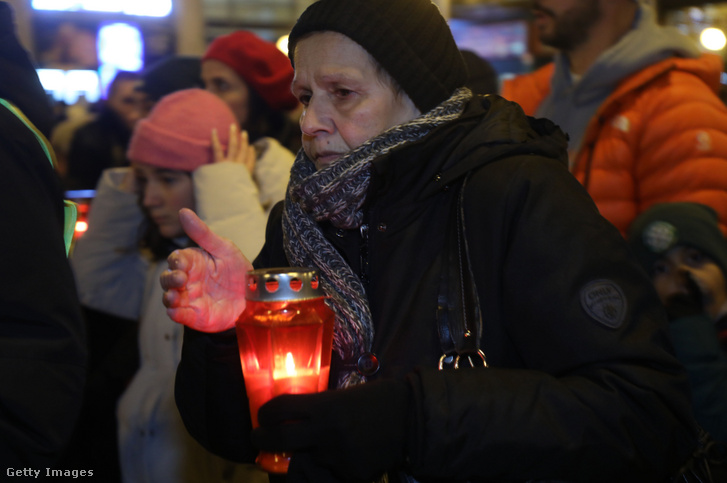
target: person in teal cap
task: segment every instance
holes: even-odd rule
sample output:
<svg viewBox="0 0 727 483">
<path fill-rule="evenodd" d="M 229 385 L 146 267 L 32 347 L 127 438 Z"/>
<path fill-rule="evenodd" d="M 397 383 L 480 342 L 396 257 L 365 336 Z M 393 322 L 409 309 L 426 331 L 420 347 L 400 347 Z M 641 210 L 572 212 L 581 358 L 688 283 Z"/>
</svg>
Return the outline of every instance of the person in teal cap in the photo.
<svg viewBox="0 0 727 483">
<path fill-rule="evenodd" d="M 727 241 L 720 230 L 716 213 L 712 208 L 702 204 L 686 202 L 675 202 L 654 205 L 635 220 L 629 231 L 629 242 L 645 269 L 649 272 L 657 292 L 665 307 L 670 321 L 669 326 L 677 356 L 687 369 L 696 419 L 717 441 L 727 441 L 727 340 Z"/>
</svg>

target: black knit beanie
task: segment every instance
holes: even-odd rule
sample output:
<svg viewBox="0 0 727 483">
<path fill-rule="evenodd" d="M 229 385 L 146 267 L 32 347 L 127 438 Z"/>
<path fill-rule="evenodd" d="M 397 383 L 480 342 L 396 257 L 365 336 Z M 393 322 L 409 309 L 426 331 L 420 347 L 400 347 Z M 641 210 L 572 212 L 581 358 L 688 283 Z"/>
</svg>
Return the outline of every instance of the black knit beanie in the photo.
<svg viewBox="0 0 727 483">
<path fill-rule="evenodd" d="M 204 84 L 201 78 L 201 61 L 199 57 L 185 56 L 174 56 L 157 61 L 144 70 L 142 74 L 142 84 L 138 89 L 148 94 L 152 101 L 156 102 L 167 95 L 180 90 L 198 87 L 199 88 L 204 88 Z"/>
<path fill-rule="evenodd" d="M 673 202 L 655 205 L 640 215 L 631 225 L 628 236 L 629 243 L 643 266 L 649 271 L 656 260 L 663 256 L 667 251 L 676 246 L 688 246 L 698 249 L 711 259 L 719 266 L 723 273 L 727 275 L 727 242 L 719 228 L 717 214 L 712 208 L 702 204 L 686 202 Z"/>
<path fill-rule="evenodd" d="M 347 36 L 365 49 L 399 85 L 422 113 L 427 112 L 451 96 L 455 89 L 464 86 L 467 79 L 466 67 L 448 26 L 437 7 L 429 0 L 319 0 L 306 9 L 293 28 L 289 36 L 289 56 L 293 64 L 296 43 L 307 34 L 320 31 L 334 31 Z"/>
</svg>

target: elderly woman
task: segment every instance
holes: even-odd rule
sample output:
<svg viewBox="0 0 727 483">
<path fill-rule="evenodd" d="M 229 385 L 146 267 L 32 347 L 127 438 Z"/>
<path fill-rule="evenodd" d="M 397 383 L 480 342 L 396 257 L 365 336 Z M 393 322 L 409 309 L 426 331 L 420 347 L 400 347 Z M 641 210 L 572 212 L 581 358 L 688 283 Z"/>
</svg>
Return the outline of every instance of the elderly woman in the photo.
<svg viewBox="0 0 727 483">
<path fill-rule="evenodd" d="M 182 360 L 177 373 L 176 400 L 189 430 L 203 445 L 229 458 L 251 462 L 259 449 L 292 452 L 289 481 L 370 481 L 387 475 L 388 481 L 553 480 L 588 481 L 658 481 L 675 472 L 697 443 L 684 372 L 670 349 L 664 314 L 649 282 L 616 229 L 600 216 L 589 197 L 566 169 L 566 138 L 550 121 L 526 118 L 518 106 L 495 96 L 477 97 L 464 87 L 467 72 L 444 18 L 429 0 L 319 0 L 303 13 L 290 34 L 289 55 L 296 69 L 292 90 L 304 106 L 301 122 L 303 148 L 295 161 L 285 202 L 275 207 L 269 219 L 265 245 L 252 266 L 233 245 L 213 233 L 188 209 L 180 214 L 186 231 L 201 247 L 177 251 L 168 258 L 171 269 L 161 276 L 169 316 L 186 326 Z M 254 267 L 307 266 L 318 269 L 336 319 L 330 391 L 309 395 L 284 395 L 269 401 L 258 413 L 260 426 L 252 432 L 233 326 L 244 307 L 244 273 Z M 455 370 L 446 363 L 457 357 L 479 367 Z"/>
</svg>

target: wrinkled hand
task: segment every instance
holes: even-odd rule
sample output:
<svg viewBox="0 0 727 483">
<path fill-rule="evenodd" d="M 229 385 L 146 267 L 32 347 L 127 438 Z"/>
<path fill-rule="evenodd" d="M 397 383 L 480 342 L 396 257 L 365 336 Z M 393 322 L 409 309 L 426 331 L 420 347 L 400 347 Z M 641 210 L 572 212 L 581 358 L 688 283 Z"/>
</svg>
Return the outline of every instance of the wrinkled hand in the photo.
<svg viewBox="0 0 727 483">
<path fill-rule="evenodd" d="M 230 125 L 229 144 L 226 154 L 219 140 L 218 134 L 216 129 L 212 129 L 212 146 L 214 158 L 214 163 L 227 162 L 242 164 L 247 167 L 248 171 L 253 175 L 256 159 L 255 148 L 249 142 L 249 136 L 247 131 L 243 130 L 240 133 L 236 123 Z"/>
<path fill-rule="evenodd" d="M 160 280 L 164 291 L 163 301 L 167 309 L 167 313 L 171 319 L 201 332 L 219 332 L 233 328 L 237 319 L 245 308 L 245 277 L 247 272 L 252 269 L 252 265 L 232 242 L 215 234 L 190 209 L 181 209 L 179 216 L 184 230 L 200 247 L 174 251 L 168 258 L 169 269 L 161 275 Z"/>
<path fill-rule="evenodd" d="M 320 475 L 330 472 L 347 481 L 354 480 L 371 481 L 388 471 L 402 468 L 405 460 L 405 450 L 411 401 L 410 389 L 407 382 L 398 380 L 381 380 L 346 389 L 329 391 L 315 394 L 287 395 L 278 396 L 262 406 L 258 413 L 259 427 L 252 432 L 252 441 L 258 448 L 269 451 L 287 451 L 293 453 L 288 479 L 296 481 L 315 481 L 315 475 L 324 480 Z M 294 476 L 296 471 L 307 474 Z"/>
</svg>

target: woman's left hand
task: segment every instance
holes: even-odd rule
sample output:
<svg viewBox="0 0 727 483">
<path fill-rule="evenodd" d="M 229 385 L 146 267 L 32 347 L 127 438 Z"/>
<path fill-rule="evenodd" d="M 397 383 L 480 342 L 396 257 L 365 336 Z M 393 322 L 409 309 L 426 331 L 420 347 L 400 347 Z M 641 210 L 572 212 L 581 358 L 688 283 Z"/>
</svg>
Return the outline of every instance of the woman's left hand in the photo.
<svg viewBox="0 0 727 483">
<path fill-rule="evenodd" d="M 179 213 L 179 219 L 187 235 L 197 243 L 198 247 L 175 250 L 168 258 L 169 269 L 161 274 L 160 280 L 164 293 L 162 301 L 167 308 L 167 313 L 171 319 L 198 331 L 211 333 L 220 332 L 234 328 L 235 322 L 245 307 L 246 273 L 253 268 L 251 264 L 234 243 L 217 235 L 192 211 L 184 207 Z"/>
<path fill-rule="evenodd" d="M 253 174 L 256 160 L 256 155 L 254 147 L 249 142 L 248 132 L 244 130 L 239 131 L 237 126 L 234 122 L 230 127 L 229 140 L 229 145 L 226 154 L 220 141 L 216 129 L 212 129 L 212 145 L 214 156 L 214 163 L 227 162 L 242 164 L 249 170 L 250 174 Z"/>
</svg>

